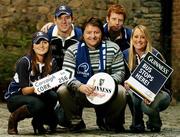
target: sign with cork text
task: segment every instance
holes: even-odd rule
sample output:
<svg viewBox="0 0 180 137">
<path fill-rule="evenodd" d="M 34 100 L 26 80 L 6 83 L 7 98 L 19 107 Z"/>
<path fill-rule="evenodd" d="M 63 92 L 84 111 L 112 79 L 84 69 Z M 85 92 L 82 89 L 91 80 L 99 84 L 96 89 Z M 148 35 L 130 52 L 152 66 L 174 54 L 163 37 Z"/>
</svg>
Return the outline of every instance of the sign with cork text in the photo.
<svg viewBox="0 0 180 137">
<path fill-rule="evenodd" d="M 37 91 L 41 93 L 42 93 L 48 90 L 58 86 L 59 85 L 64 83 L 68 81 L 72 77 L 72 73 L 68 71 L 64 70 L 60 70 L 60 71 L 54 73 L 43 78 L 39 80 L 34 82 L 33 85 L 33 86 L 35 89 Z"/>
</svg>

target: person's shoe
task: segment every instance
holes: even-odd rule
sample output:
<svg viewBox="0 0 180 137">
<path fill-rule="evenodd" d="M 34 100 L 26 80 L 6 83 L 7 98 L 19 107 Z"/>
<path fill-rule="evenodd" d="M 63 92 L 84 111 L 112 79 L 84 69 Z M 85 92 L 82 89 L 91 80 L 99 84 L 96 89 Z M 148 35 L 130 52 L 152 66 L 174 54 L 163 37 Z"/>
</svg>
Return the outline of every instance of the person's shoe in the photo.
<svg viewBox="0 0 180 137">
<path fill-rule="evenodd" d="M 77 133 L 78 133 L 85 129 L 86 127 L 86 126 L 83 120 L 81 120 L 78 124 L 74 125 L 70 125 L 72 126 L 68 129 L 72 132 Z"/>
<path fill-rule="evenodd" d="M 30 118 L 31 116 L 30 111 L 29 113 L 28 109 L 26 105 L 24 105 L 18 108 L 18 109 L 11 113 L 11 114 L 8 121 L 8 134 L 13 135 L 19 134 L 18 133 L 18 129 L 17 131 L 18 123 L 18 122 L 25 119 L 26 118 Z"/>
<path fill-rule="evenodd" d="M 123 125 L 121 126 L 119 126 L 119 127 L 115 129 L 115 133 L 120 133 L 125 132 L 125 129 Z"/>
<path fill-rule="evenodd" d="M 161 130 L 161 128 L 159 127 L 153 127 L 149 130 L 151 130 L 151 132 L 160 132 Z"/>
<path fill-rule="evenodd" d="M 156 127 L 150 124 L 148 120 L 146 123 L 147 129 L 150 129 L 151 132 L 160 132 L 161 131 L 161 127 Z"/>
<path fill-rule="evenodd" d="M 106 126 L 104 121 L 103 118 L 97 118 L 96 122 L 98 127 L 99 127 L 100 130 L 105 131 L 106 130 Z"/>
<path fill-rule="evenodd" d="M 46 129 L 44 128 L 43 124 L 36 119 L 37 118 L 33 118 L 31 122 L 32 126 L 33 126 L 34 134 L 36 135 L 40 135 L 48 133 Z"/>
<path fill-rule="evenodd" d="M 17 127 L 17 123 L 16 119 L 15 119 L 13 114 L 15 113 L 12 113 L 9 118 L 8 123 L 8 134 L 13 135 L 19 134 L 18 133 Z"/>
<path fill-rule="evenodd" d="M 139 125 L 131 125 L 130 128 L 131 132 L 136 133 L 141 133 L 145 131 L 145 126 L 141 124 L 137 124 Z"/>
<path fill-rule="evenodd" d="M 57 122 L 51 119 L 51 122 L 46 123 L 44 123 L 48 125 L 48 126 L 47 130 L 48 134 L 52 134 L 56 133 L 57 123 Z"/>
<path fill-rule="evenodd" d="M 113 127 L 106 125 L 105 127 L 105 131 L 111 131 L 117 133 L 125 132 L 125 129 L 123 125 L 113 126 Z"/>
</svg>

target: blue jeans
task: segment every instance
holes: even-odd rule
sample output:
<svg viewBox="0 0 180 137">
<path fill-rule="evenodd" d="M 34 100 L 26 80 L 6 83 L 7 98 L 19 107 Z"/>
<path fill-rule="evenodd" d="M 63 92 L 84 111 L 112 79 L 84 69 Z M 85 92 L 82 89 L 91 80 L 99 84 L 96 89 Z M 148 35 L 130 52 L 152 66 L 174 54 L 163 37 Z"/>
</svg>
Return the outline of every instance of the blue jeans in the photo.
<svg viewBox="0 0 180 137">
<path fill-rule="evenodd" d="M 153 127 L 158 127 L 159 129 L 162 125 L 162 124 L 160 116 L 160 112 L 166 109 L 169 105 L 171 101 L 171 97 L 170 96 L 167 92 L 161 91 L 160 91 L 157 96 L 156 96 L 154 101 L 149 105 L 145 104 L 139 97 L 134 94 L 132 95 L 134 107 L 134 112 L 133 125 L 135 126 L 139 124 L 143 125 L 144 124 L 143 117 L 143 113 L 147 114 L 149 118 L 148 123 L 150 125 Z"/>
<path fill-rule="evenodd" d="M 7 105 L 8 109 L 11 113 L 15 111 L 20 107 L 24 105 L 26 105 L 29 112 L 33 118 L 35 118 L 38 123 L 45 123 L 49 125 L 55 125 L 56 123 L 56 119 L 54 109 L 55 104 L 56 106 L 57 98 L 57 93 L 54 91 L 48 91 L 40 95 L 33 94 L 29 95 L 15 95 L 11 97 L 7 100 Z"/>
</svg>

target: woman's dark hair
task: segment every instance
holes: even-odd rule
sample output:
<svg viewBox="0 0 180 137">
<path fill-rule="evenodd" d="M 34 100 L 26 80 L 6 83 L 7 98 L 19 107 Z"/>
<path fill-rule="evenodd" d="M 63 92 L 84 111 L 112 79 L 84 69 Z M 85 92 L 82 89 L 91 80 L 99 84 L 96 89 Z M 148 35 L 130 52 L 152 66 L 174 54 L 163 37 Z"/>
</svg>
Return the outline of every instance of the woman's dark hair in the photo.
<svg viewBox="0 0 180 137">
<path fill-rule="evenodd" d="M 102 22 L 99 18 L 95 17 L 91 17 L 91 18 L 84 22 L 82 28 L 83 34 L 84 32 L 84 31 L 87 25 L 90 25 L 98 27 L 101 31 L 102 35 L 102 39 L 104 39 L 105 34 L 104 33 L 103 23 Z"/>
<path fill-rule="evenodd" d="M 46 76 L 51 73 L 52 67 L 52 49 L 51 47 L 53 46 L 49 45 L 49 47 L 48 52 L 44 55 L 44 59 L 43 61 L 45 66 L 44 67 L 43 76 Z M 37 62 L 36 53 L 34 51 L 33 46 L 33 42 L 28 52 L 28 55 L 30 55 L 32 59 L 32 70 L 35 75 L 37 73 L 39 69 L 38 70 Z"/>
</svg>

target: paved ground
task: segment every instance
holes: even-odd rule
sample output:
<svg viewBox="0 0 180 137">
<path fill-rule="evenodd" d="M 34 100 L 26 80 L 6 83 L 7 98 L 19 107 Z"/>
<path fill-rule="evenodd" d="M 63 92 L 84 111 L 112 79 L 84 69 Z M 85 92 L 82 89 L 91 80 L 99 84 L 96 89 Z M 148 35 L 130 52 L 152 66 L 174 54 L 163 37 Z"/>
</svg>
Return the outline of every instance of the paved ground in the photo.
<svg viewBox="0 0 180 137">
<path fill-rule="evenodd" d="M 70 137 L 82 136 L 91 137 L 180 137 L 180 103 L 179 103 L 175 106 L 171 106 L 165 111 L 161 113 L 161 115 L 163 123 L 162 131 L 159 133 L 153 133 L 147 132 L 142 134 L 126 133 L 121 133 L 115 134 L 117 133 L 106 132 L 100 131 L 97 127 L 95 123 L 95 115 L 93 109 L 85 109 L 83 115 L 87 128 L 84 132 L 80 133 L 76 133 L 64 132 L 58 128 L 58 132 L 54 134 L 50 135 L 44 135 L 42 136 L 49 137 L 65 137 L 63 136 Z M 2 103 L 0 103 L 0 137 L 33 137 L 36 135 L 33 135 L 33 130 L 31 124 L 31 119 L 24 119 L 26 120 L 20 122 L 18 127 L 19 133 L 21 135 L 16 136 L 8 135 L 7 132 L 7 122 L 9 115 L 9 113 L 6 108 L 6 104 Z M 126 122 L 125 127 L 127 130 L 131 122 L 131 116 L 129 115 L 129 111 L 127 108 L 126 113 Z M 144 118 L 147 119 L 147 117 Z"/>
</svg>

